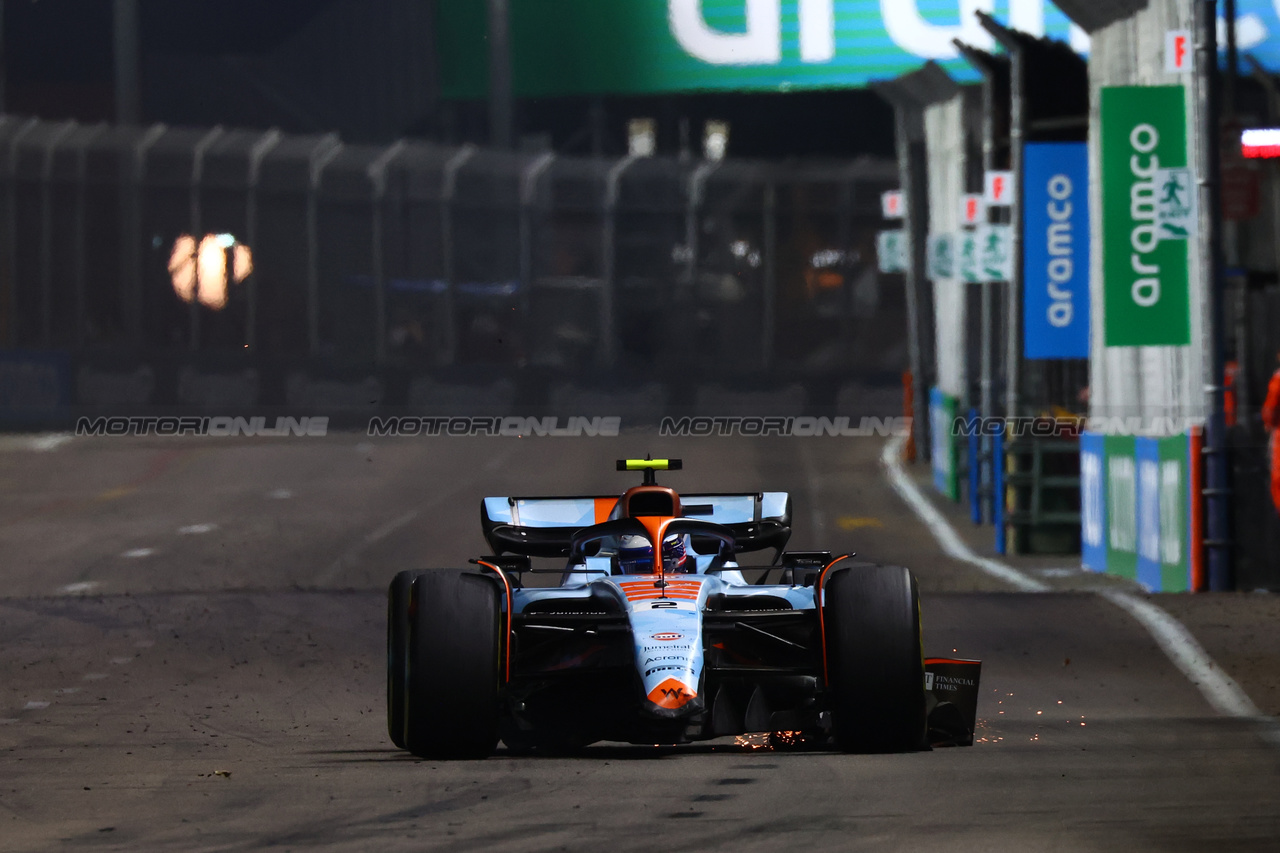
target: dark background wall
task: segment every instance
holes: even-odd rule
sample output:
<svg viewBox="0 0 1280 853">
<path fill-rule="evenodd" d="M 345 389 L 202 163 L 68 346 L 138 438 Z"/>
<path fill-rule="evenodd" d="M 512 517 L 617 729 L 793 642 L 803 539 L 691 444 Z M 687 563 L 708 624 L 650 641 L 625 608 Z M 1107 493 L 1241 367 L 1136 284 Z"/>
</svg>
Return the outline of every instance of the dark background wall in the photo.
<svg viewBox="0 0 1280 853">
<path fill-rule="evenodd" d="M 349 142 L 386 142 L 405 136 L 452 142 L 485 142 L 488 133 L 486 104 L 477 101 L 441 102 L 437 97 L 437 57 L 431 0 L 139 0 L 142 120 L 173 125 L 271 127 L 297 133 L 338 131 Z M 703 121 L 709 118 L 728 120 L 732 125 L 731 155 L 753 157 L 892 155 L 892 114 L 884 102 L 865 89 L 779 94 L 695 94 L 656 97 L 554 98 L 519 100 L 516 104 L 517 137 L 527 146 L 551 146 L 564 153 L 618 154 L 626 148 L 626 120 L 643 115 L 658 120 L 659 154 L 699 148 Z M 111 1 L 100 0 L 7 0 L 4 5 L 8 111 L 53 119 L 110 120 L 115 114 Z"/>
</svg>

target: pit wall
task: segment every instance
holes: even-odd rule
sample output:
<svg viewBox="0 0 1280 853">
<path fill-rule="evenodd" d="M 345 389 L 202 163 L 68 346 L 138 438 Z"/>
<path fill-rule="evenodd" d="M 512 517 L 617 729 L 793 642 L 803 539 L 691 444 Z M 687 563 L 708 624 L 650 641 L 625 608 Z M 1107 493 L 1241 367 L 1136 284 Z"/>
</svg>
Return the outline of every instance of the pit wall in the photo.
<svg viewBox="0 0 1280 853">
<path fill-rule="evenodd" d="M 1153 592 L 1181 592 L 1193 589 L 1192 530 L 1191 436 L 1154 437 L 1109 435 L 1087 432 L 1081 435 L 1081 500 L 1082 556 L 1084 568 L 1132 579 Z"/>
</svg>

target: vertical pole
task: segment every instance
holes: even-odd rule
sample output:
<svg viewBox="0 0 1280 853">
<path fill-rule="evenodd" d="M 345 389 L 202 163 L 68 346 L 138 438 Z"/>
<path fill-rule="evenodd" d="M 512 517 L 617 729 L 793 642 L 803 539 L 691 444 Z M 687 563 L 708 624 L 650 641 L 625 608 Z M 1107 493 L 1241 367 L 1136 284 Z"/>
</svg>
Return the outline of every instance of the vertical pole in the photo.
<svg viewBox="0 0 1280 853">
<path fill-rule="evenodd" d="M 605 186 L 603 236 L 603 279 L 599 310 L 599 363 L 602 368 L 612 368 L 616 357 L 616 345 L 614 323 L 614 311 L 616 280 L 616 216 L 619 193 L 619 185 L 623 174 L 639 157 L 635 155 L 628 155 L 615 164 L 608 172 Z"/>
<path fill-rule="evenodd" d="M 520 205 L 520 279 L 519 284 L 521 321 L 527 328 L 531 320 L 532 303 L 531 294 L 536 276 L 534 246 L 536 239 L 536 218 L 539 210 L 537 189 L 542 176 L 551 166 L 554 161 L 554 154 L 547 153 L 535 159 L 522 174 Z"/>
<path fill-rule="evenodd" d="M 1222 112 L 1229 118 L 1234 118 L 1236 114 L 1236 94 L 1238 74 L 1238 54 L 1236 32 L 1237 15 L 1236 10 L 1236 0 L 1223 0 L 1226 46 L 1225 54 L 1226 64 L 1226 74 L 1224 82 Z"/>
<path fill-rule="evenodd" d="M 250 149 L 248 168 L 246 202 L 246 240 L 251 252 L 258 252 L 258 216 L 259 212 L 258 197 L 262 162 L 272 149 L 278 145 L 283 135 L 278 129 L 270 129 Z M 258 302 L 257 273 L 255 269 L 246 280 L 246 311 L 244 341 L 252 356 L 256 349 L 256 335 Z"/>
<path fill-rule="evenodd" d="M 1215 90 L 1217 71 L 1216 0 L 1197 0 L 1195 7 L 1196 57 L 1195 66 L 1195 87 L 1197 118 L 1200 220 L 1201 272 L 1208 291 L 1208 325 L 1206 343 L 1208 359 L 1208 381 L 1205 388 L 1208 413 L 1205 432 L 1205 463 L 1206 548 L 1209 590 L 1226 591 L 1234 587 L 1231 555 L 1229 453 L 1226 441 L 1224 402 L 1224 298 L 1220 209 L 1220 152 L 1218 95 Z"/>
<path fill-rule="evenodd" d="M 195 144 L 192 156 L 192 169 L 189 188 L 190 220 L 193 237 L 199 247 L 202 240 L 203 223 L 202 212 L 202 186 L 204 159 L 208 150 L 224 132 L 222 126 L 215 126 Z M 190 332 L 189 337 L 189 349 L 192 353 L 199 351 L 201 336 L 201 323 L 200 302 L 198 298 L 192 298 L 189 309 Z"/>
<path fill-rule="evenodd" d="M 7 113 L 7 89 L 6 58 L 4 24 L 4 19 L 5 7 L 4 0 L 0 0 L 0 114 Z"/>
<path fill-rule="evenodd" d="M 1024 213 L 1021 202 L 1023 175 L 1025 115 L 1025 52 L 1020 47 L 1010 51 L 1011 98 L 1010 133 L 1010 164 L 1014 185 L 1011 201 L 1011 238 L 1012 271 L 1008 285 L 1006 332 L 1006 417 L 1015 418 L 1019 415 L 1022 350 L 1022 288 L 1023 284 L 1022 255 L 1023 246 L 1022 225 Z"/>
<path fill-rule="evenodd" d="M 445 323 L 442 360 L 446 364 L 452 364 L 456 358 L 457 336 L 453 294 L 456 286 L 456 252 L 454 244 L 453 214 L 458 172 L 476 153 L 476 146 L 464 145 L 445 164 L 442 179 L 441 210 L 442 263 L 445 282 L 443 314 Z"/>
<path fill-rule="evenodd" d="M 336 136 L 330 135 L 320 140 L 311 153 L 309 183 L 306 215 L 308 249 L 307 254 L 307 297 L 308 349 L 310 357 L 318 356 L 320 347 L 319 324 L 319 266 L 318 199 L 324 170 L 343 148 Z"/>
<path fill-rule="evenodd" d="M 509 0 L 488 0 L 489 63 L 490 81 L 489 104 L 490 142 L 496 148 L 511 149 L 513 139 L 513 119 Z"/>
<path fill-rule="evenodd" d="M 1207 590 L 1204 560 L 1204 542 L 1203 481 L 1204 447 L 1202 426 L 1193 426 L 1190 431 L 1188 461 L 1190 500 L 1189 527 L 1190 531 L 1189 560 L 1189 589 L 1195 593 Z"/>
<path fill-rule="evenodd" d="M 923 116 L 919 106 L 903 107 L 913 113 L 907 122 L 919 124 L 913 137 L 905 137 L 906 156 L 900 156 L 900 162 L 905 162 L 903 191 L 906 208 L 906 239 L 908 255 L 907 286 L 907 305 L 912 329 L 908 344 L 912 349 L 913 386 L 915 397 L 913 429 L 918 453 L 928 462 L 932 457 L 929 391 L 935 379 L 934 337 L 935 329 L 931 285 L 925 274 L 928 195 L 926 150 L 923 138 Z"/>
<path fill-rule="evenodd" d="M 995 530 L 995 551 L 1003 556 L 1007 551 L 1005 472 L 1004 433 L 1002 426 L 995 431 L 992 439 L 993 523 Z"/>
<path fill-rule="evenodd" d="M 387 170 L 406 147 L 405 140 L 398 140 L 369 165 L 367 172 L 371 185 L 371 262 L 374 278 L 374 343 L 375 361 L 380 365 L 386 362 L 387 352 L 387 279 L 385 257 L 385 236 L 384 219 L 387 188 Z"/>
<path fill-rule="evenodd" d="M 979 526 L 983 520 L 981 493 L 981 457 L 980 448 L 982 431 L 980 427 L 981 423 L 977 408 L 972 408 L 969 412 L 968 419 L 970 427 L 970 433 L 968 440 L 969 468 L 968 472 L 970 513 L 972 523 Z"/>
<path fill-rule="evenodd" d="M 603 157 L 607 132 L 606 123 L 606 112 L 603 97 L 599 95 L 591 96 L 588 119 L 590 128 L 591 152 L 593 157 Z"/>
<path fill-rule="evenodd" d="M 762 368 L 768 370 L 772 367 L 774 350 L 776 289 L 777 289 L 777 263 L 776 185 L 771 182 L 765 186 L 763 202 L 764 230 L 764 264 L 762 336 Z"/>
<path fill-rule="evenodd" d="M 51 135 L 45 146 L 41 178 L 41 241 L 40 245 L 41 325 L 41 346 L 48 349 L 52 343 L 53 285 L 53 208 L 52 185 L 53 160 L 59 143 L 76 128 L 76 122 L 72 120 L 63 125 Z"/>
<path fill-rule="evenodd" d="M 993 313 L 994 308 L 993 283 L 985 278 L 980 283 L 980 352 L 979 415 L 985 424 L 993 415 Z M 983 172 L 996 169 L 995 150 L 995 121 L 994 112 L 996 107 L 994 70 L 983 66 Z M 992 480 L 990 465 L 993 444 L 990 437 L 982 429 L 979 441 L 980 445 L 977 460 L 980 478 L 979 489 L 985 484 L 989 485 Z M 989 496 L 993 508 L 989 516 L 994 517 L 994 505 L 995 497 L 994 492 Z"/>
<path fill-rule="evenodd" d="M 84 349 L 87 312 L 86 299 L 87 259 L 87 229 L 86 225 L 87 213 L 88 148 L 92 141 L 106 131 L 106 126 L 100 124 L 83 136 L 77 149 L 75 225 L 74 240 L 74 270 L 73 275 L 75 320 L 74 341 L 77 352 Z"/>
<path fill-rule="evenodd" d="M 6 248 L 7 260 L 6 276 L 8 280 L 7 307 L 9 314 L 8 342 L 10 347 L 19 347 L 19 337 L 18 250 L 18 198 L 17 181 L 18 177 L 17 162 L 20 142 L 38 123 L 38 119 L 30 119 L 10 135 L 9 141 L 6 200 L 7 204 L 6 228 L 7 232 Z"/>
<path fill-rule="evenodd" d="M 132 152 L 133 157 L 124 171 L 122 189 L 122 206 L 125 211 L 125 221 L 122 228 L 123 240 L 123 267 L 122 286 L 128 296 L 123 312 L 135 346 L 142 350 L 144 343 L 144 299 L 142 257 L 142 230 L 143 186 L 146 176 L 148 151 L 164 134 L 167 128 L 161 123 L 148 128 L 138 139 Z"/>
<path fill-rule="evenodd" d="M 139 65 L 139 0 L 114 0 L 113 28 L 114 32 L 114 59 L 116 112 L 117 124 L 136 125 L 140 122 Z"/>
</svg>

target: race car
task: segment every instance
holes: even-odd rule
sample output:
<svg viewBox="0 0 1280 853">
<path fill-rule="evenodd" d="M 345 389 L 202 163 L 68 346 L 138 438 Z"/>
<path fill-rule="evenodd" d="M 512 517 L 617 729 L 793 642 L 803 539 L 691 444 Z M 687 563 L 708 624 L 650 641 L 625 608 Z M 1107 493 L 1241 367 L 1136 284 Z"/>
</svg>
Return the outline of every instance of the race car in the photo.
<svg viewBox="0 0 1280 853">
<path fill-rule="evenodd" d="M 493 554 L 469 561 L 474 568 L 400 571 L 389 588 L 387 712 L 390 739 L 398 747 L 431 759 L 485 758 L 502 742 L 511 753 L 572 751 L 600 741 L 655 745 L 684 743 L 750 733 L 771 733 L 781 741 L 858 752 L 904 752 L 935 745 L 972 744 L 980 662 L 923 658 L 919 595 L 915 578 L 906 568 L 866 563 L 820 551 L 787 552 L 792 504 L 786 492 L 682 495 L 656 482 L 656 472 L 682 469 L 680 459 L 618 460 L 617 470 L 643 472 L 643 483 L 613 497 L 485 497 L 481 506 L 481 527 Z M 738 555 L 773 549 L 773 562 L 752 568 L 738 564 Z M 547 573 L 560 576 L 554 585 L 525 584 Z M 532 560 L 555 560 L 552 566 L 536 568 Z"/>
</svg>

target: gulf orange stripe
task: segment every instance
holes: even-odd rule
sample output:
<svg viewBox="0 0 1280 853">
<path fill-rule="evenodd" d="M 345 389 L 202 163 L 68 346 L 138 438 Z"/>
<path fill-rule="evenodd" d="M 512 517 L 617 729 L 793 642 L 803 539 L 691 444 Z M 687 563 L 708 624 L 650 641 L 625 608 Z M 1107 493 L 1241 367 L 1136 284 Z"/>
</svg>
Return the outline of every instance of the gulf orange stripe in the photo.
<svg viewBox="0 0 1280 853">
<path fill-rule="evenodd" d="M 510 677 L 512 624 L 513 598 L 511 585 L 505 573 L 497 565 L 478 559 L 477 564 L 489 568 L 498 574 L 503 583 L 506 590 L 506 631 L 505 670 L 504 683 L 509 683 Z"/>
<path fill-rule="evenodd" d="M 820 634 L 822 649 L 824 683 L 830 687 L 828 656 L 825 629 L 823 591 L 826 576 L 830 569 L 838 563 L 856 555 L 851 553 L 836 557 L 823 569 L 819 576 L 816 586 L 815 601 L 817 605 L 820 627 Z"/>
<path fill-rule="evenodd" d="M 594 519 L 597 524 L 607 520 L 615 507 L 617 502 L 616 498 L 594 498 Z"/>
</svg>

